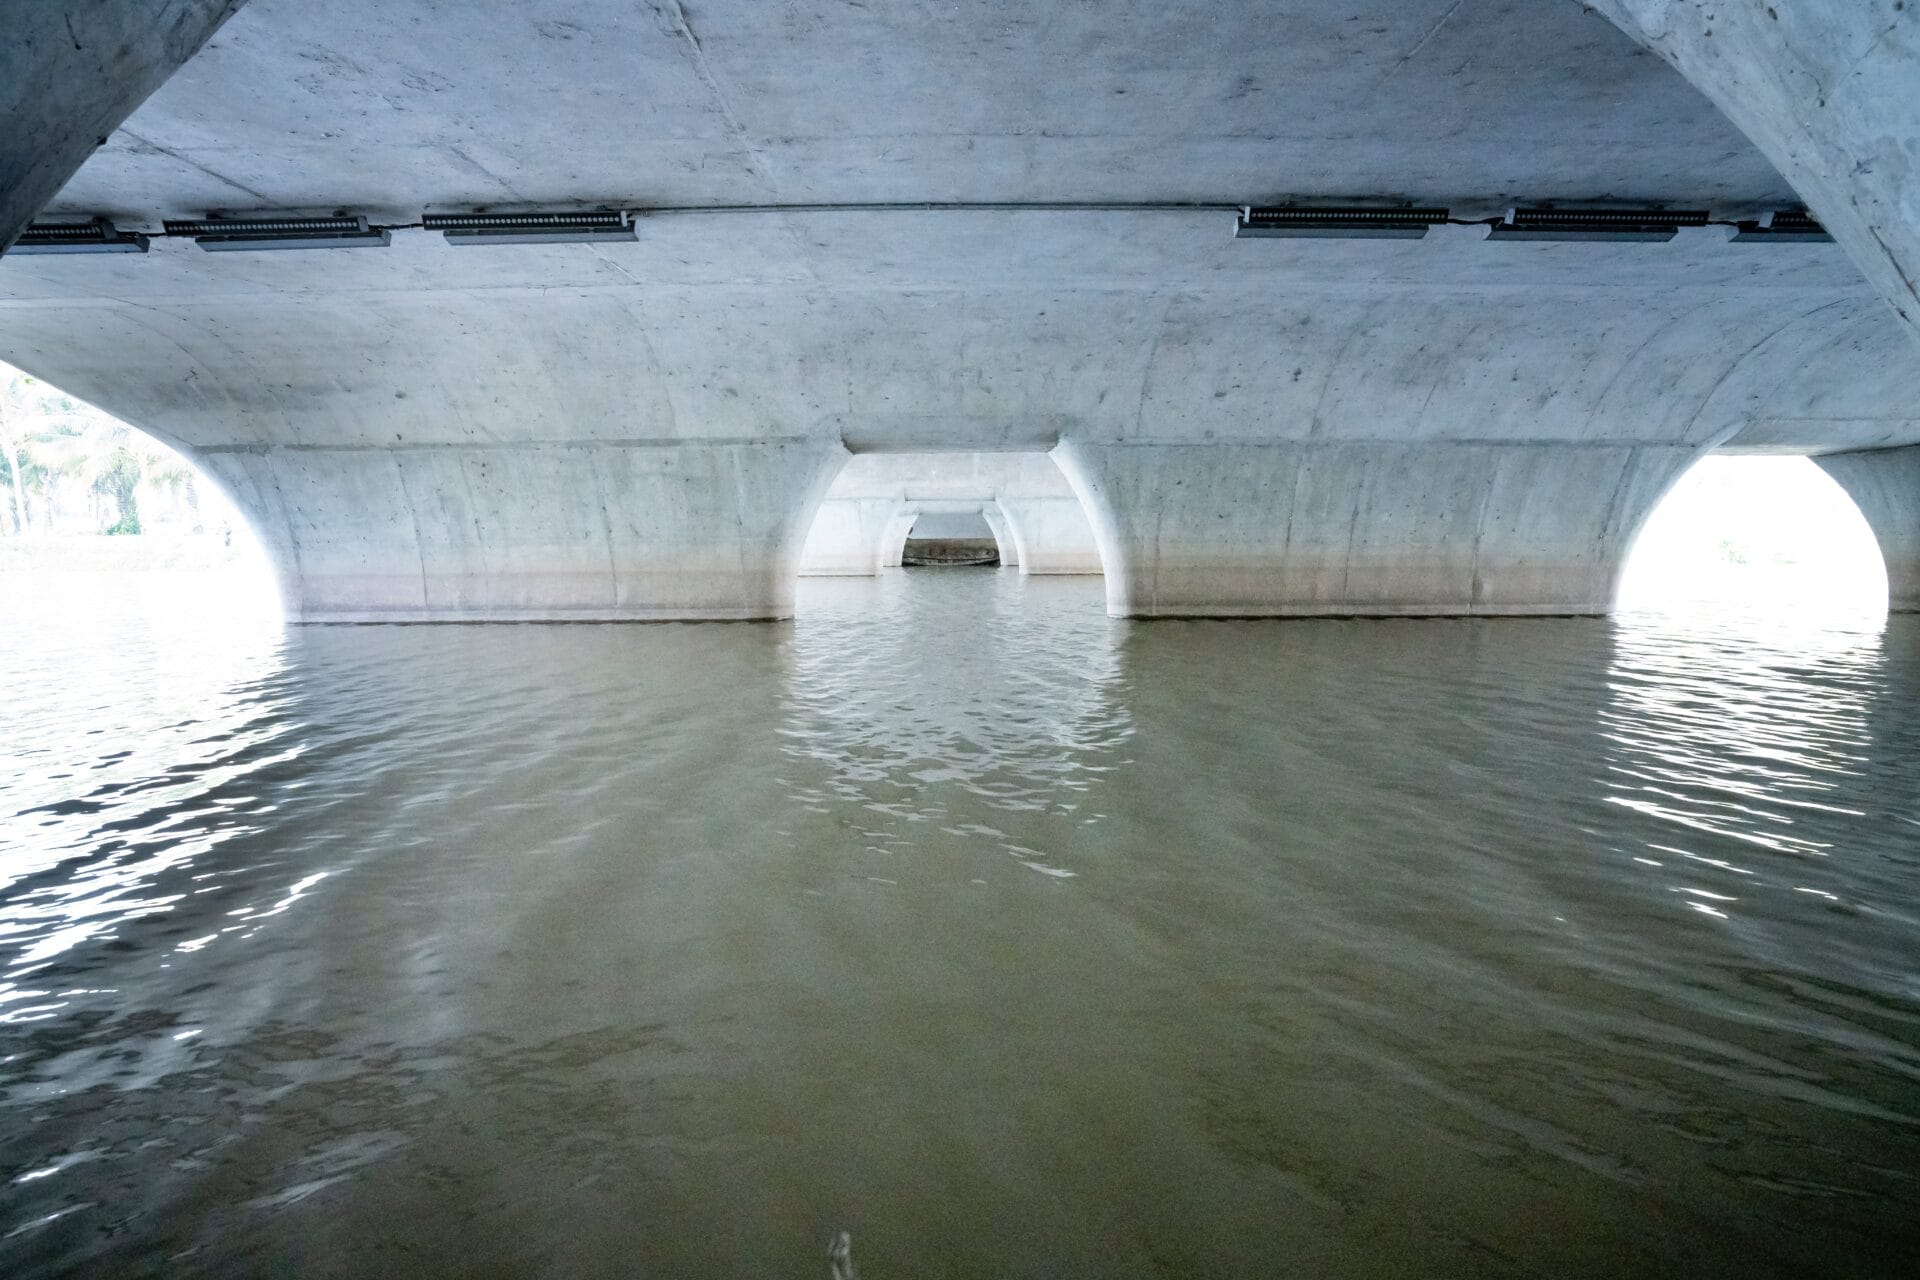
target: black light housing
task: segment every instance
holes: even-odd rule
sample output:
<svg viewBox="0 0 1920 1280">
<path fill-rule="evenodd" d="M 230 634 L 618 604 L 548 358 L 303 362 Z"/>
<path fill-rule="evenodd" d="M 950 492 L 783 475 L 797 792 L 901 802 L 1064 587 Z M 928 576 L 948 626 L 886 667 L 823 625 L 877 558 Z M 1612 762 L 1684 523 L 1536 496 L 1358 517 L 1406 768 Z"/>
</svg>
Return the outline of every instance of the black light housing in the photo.
<svg viewBox="0 0 1920 1280">
<path fill-rule="evenodd" d="M 388 229 L 370 227 L 365 216 L 317 217 L 270 217 L 196 220 L 167 220 L 164 225 L 167 236 L 193 237 L 200 247 L 209 251 L 332 248 L 349 247 L 382 247 L 391 243 Z"/>
<path fill-rule="evenodd" d="M 1738 222 L 1733 242 L 1812 243 L 1832 242 L 1832 238 L 1825 228 L 1804 209 L 1776 211 L 1765 215 L 1760 220 Z"/>
<path fill-rule="evenodd" d="M 1430 227 L 1448 221 L 1448 210 L 1441 208 L 1409 208 L 1346 206 L 1294 206 L 1262 207 L 1244 206 L 1235 232 L 1237 238 L 1423 238 Z"/>
<path fill-rule="evenodd" d="M 1705 210 L 1517 208 L 1510 211 L 1506 219 L 1493 225 L 1489 238 L 1494 240 L 1615 242 L 1622 241 L 1664 242 L 1672 239 L 1680 228 L 1706 226 L 1710 216 Z"/>
<path fill-rule="evenodd" d="M 144 253 L 149 252 L 149 237 L 141 234 L 119 231 L 112 222 L 101 216 L 82 223 L 34 223 L 24 230 L 7 252 L 15 254 Z"/>
<path fill-rule="evenodd" d="M 636 240 L 638 234 L 625 210 L 500 213 L 426 214 L 422 219 L 423 229 L 442 232 L 449 245 L 589 243 Z"/>
</svg>

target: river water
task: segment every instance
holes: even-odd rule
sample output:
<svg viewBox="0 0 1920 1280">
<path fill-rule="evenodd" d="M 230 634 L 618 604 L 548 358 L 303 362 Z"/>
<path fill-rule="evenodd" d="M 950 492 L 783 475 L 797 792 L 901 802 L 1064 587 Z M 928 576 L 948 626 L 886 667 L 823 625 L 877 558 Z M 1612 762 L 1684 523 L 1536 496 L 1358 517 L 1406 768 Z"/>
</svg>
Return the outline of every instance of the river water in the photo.
<svg viewBox="0 0 1920 1280">
<path fill-rule="evenodd" d="M 0 652 L 0 1276 L 827 1276 L 829 1239 L 845 1230 L 861 1276 L 1894 1276 L 1920 1254 L 1920 628 L 1909 619 L 1125 623 L 1104 617 L 1099 580 L 1023 579 L 1011 571 L 914 570 L 869 581 L 804 581 L 794 624 L 298 628 L 97 590 L 46 608 L 10 591 Z"/>
</svg>

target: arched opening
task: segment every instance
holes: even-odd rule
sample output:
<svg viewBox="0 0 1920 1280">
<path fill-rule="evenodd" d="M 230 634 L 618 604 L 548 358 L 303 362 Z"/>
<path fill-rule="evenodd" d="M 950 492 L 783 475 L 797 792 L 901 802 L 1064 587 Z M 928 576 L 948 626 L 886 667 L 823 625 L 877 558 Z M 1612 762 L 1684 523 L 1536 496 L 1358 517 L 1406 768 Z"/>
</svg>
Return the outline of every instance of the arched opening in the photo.
<svg viewBox="0 0 1920 1280">
<path fill-rule="evenodd" d="M 867 577 L 908 564 L 987 565 L 1016 570 L 1023 576 L 1096 576 L 1103 573 L 1101 554 L 1083 502 L 1051 456 L 1042 453 L 978 452 L 974 453 L 870 453 L 855 455 L 838 474 L 816 511 L 803 546 L 799 571 L 802 577 Z"/>
<path fill-rule="evenodd" d="M 997 568 L 1000 564 L 999 549 L 992 530 L 981 510 L 923 511 L 916 518 L 908 533 L 902 553 L 902 566 L 924 568 Z"/>
<path fill-rule="evenodd" d="M 1704 458 L 1684 474 L 1649 517 L 1634 544 L 1622 573 L 1617 603 L 1622 612 L 1724 612 L 1817 615 L 1827 620 L 1885 615 L 1888 599 L 1887 573 L 1880 548 L 1862 512 L 1838 483 L 1807 457 L 1716 455 Z"/>
<path fill-rule="evenodd" d="M 12 366 L 0 362 L 0 593 L 15 614 L 29 602 L 40 611 L 188 613 L 203 617 L 278 617 L 279 601 L 270 561 L 251 527 L 214 481 L 193 460 L 148 434 Z"/>
</svg>

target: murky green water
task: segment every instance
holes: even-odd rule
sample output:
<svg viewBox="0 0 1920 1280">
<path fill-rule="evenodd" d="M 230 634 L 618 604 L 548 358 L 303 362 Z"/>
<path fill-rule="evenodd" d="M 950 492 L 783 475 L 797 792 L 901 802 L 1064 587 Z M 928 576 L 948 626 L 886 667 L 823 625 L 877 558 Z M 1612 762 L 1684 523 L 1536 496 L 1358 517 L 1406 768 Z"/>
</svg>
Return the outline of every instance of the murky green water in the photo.
<svg viewBox="0 0 1920 1280">
<path fill-rule="evenodd" d="M 1909 1275 L 1920 1239 L 1920 626 L 1533 622 L 1121 623 L 1102 615 L 1098 582 L 949 570 L 805 584 L 794 625 L 302 628 L 159 616 L 116 598 L 48 620 L 14 591 L 0 633 L 0 1275 L 825 1276 L 830 1234 L 848 1230 L 862 1277 Z"/>
</svg>

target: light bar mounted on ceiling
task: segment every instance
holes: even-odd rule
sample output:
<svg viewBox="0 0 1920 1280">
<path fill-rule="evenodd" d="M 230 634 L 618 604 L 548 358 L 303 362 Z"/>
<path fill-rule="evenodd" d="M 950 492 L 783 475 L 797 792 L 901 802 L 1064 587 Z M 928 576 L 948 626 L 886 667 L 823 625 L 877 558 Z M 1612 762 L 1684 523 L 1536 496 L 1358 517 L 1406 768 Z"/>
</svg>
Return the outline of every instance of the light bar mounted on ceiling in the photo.
<svg viewBox="0 0 1920 1280">
<path fill-rule="evenodd" d="M 15 254 L 148 253 L 149 238 L 142 234 L 119 231 L 110 220 L 97 217 L 81 223 L 34 223 L 22 232 L 8 253 Z"/>
<path fill-rule="evenodd" d="M 591 243 L 635 240 L 636 231 L 626 210 L 501 213 L 424 214 L 421 225 L 428 231 L 442 231 L 448 245 Z"/>
<path fill-rule="evenodd" d="M 167 220 L 164 225 L 167 236 L 191 237 L 206 251 L 223 251 L 362 247 L 381 247 L 391 243 L 388 229 L 370 227 L 365 216 L 315 217 L 290 216 L 199 220 Z"/>
<path fill-rule="evenodd" d="M 1296 206 L 1262 207 L 1247 206 L 1242 209 L 1235 238 L 1423 238 L 1431 226 L 1447 222 L 1448 210 L 1439 208 L 1409 208 L 1345 206 Z"/>
<path fill-rule="evenodd" d="M 1710 218 L 1706 211 L 1631 209 L 1515 208 L 1502 221 L 1494 224 L 1489 238 L 1494 240 L 1615 242 L 1622 241 L 1664 242 L 1673 239 L 1679 228 L 1705 226 Z"/>
<path fill-rule="evenodd" d="M 1759 220 L 1738 222 L 1733 242 L 1808 243 L 1830 243 L 1832 238 L 1823 225 L 1803 209 L 1777 211 L 1765 215 Z"/>
</svg>

